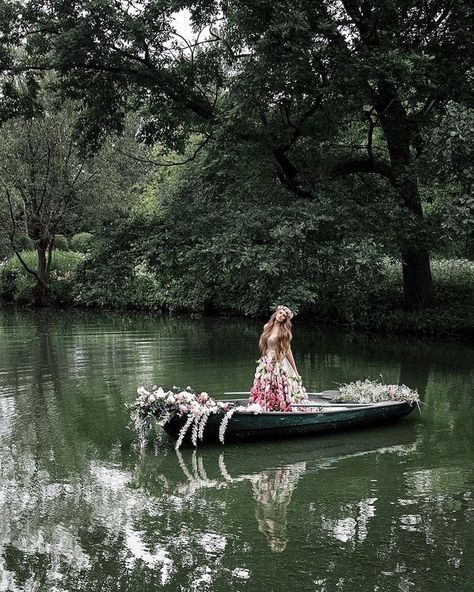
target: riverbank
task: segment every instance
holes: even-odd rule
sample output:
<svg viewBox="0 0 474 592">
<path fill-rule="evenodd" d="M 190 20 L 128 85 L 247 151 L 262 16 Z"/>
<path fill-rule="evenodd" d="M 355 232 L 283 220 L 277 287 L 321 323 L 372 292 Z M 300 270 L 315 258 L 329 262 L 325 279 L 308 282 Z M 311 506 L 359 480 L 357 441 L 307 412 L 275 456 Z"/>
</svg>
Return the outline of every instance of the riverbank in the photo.
<svg viewBox="0 0 474 592">
<path fill-rule="evenodd" d="M 327 291 L 321 299 L 311 302 L 304 302 L 297 306 L 299 318 L 324 324 L 332 324 L 350 329 L 358 329 L 380 333 L 394 333 L 425 336 L 474 336 L 474 262 L 466 260 L 434 260 L 432 264 L 435 300 L 432 306 L 423 310 L 408 310 L 404 308 L 402 288 L 401 267 L 395 262 L 386 262 L 377 285 L 364 285 L 354 286 L 351 292 L 343 295 L 335 289 L 333 293 Z M 117 272 L 114 277 L 91 278 L 84 270 L 84 254 L 58 251 L 54 254 L 50 281 L 51 307 L 126 311 L 140 311 L 154 314 L 238 316 L 259 318 L 266 316 L 268 310 L 262 310 L 259 314 L 249 315 L 232 308 L 215 307 L 211 302 L 204 305 L 194 306 L 191 299 L 178 302 L 170 301 L 167 297 L 166 290 L 153 275 L 143 269 L 136 269 L 133 274 L 124 275 L 122 284 Z M 34 277 L 26 272 L 16 258 L 11 258 L 0 267 L 0 297 L 3 303 L 11 303 L 21 306 L 28 306 L 30 294 L 35 282 Z M 35 254 L 26 251 L 23 255 L 33 268 Z"/>
</svg>

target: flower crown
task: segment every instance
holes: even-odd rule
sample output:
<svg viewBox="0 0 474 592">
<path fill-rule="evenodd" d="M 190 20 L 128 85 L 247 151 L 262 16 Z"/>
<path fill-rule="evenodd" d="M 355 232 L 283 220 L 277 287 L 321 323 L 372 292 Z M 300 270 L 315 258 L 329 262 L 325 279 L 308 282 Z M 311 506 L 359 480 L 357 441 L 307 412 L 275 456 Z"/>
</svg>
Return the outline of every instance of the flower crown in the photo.
<svg viewBox="0 0 474 592">
<path fill-rule="evenodd" d="M 275 312 L 277 312 L 281 310 L 285 312 L 290 320 L 293 318 L 294 314 L 289 307 L 288 307 L 284 305 L 278 305 Z"/>
</svg>

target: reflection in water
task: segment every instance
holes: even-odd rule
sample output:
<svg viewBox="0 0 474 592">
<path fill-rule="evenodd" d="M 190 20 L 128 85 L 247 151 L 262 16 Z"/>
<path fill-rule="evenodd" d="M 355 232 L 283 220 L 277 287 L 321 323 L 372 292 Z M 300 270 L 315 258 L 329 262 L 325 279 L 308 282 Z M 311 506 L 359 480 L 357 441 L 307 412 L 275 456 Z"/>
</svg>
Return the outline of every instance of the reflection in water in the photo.
<svg viewBox="0 0 474 592">
<path fill-rule="evenodd" d="M 259 474 L 252 482 L 255 499 L 257 503 L 256 510 L 256 516 L 259 531 L 266 534 L 271 550 L 280 554 L 287 546 L 287 512 L 296 484 L 306 469 L 306 463 L 302 462 Z"/>
<path fill-rule="evenodd" d="M 177 463 L 186 481 L 179 480 L 174 484 L 163 474 L 156 475 L 168 493 L 184 496 L 192 496 L 202 489 L 224 489 L 242 482 L 251 482 L 255 504 L 255 514 L 259 531 L 266 536 L 270 549 L 278 554 L 284 551 L 288 543 L 287 529 L 288 525 L 287 513 L 297 484 L 307 471 L 308 461 L 302 461 L 253 473 L 242 473 L 233 477 L 229 472 L 225 462 L 225 453 L 220 453 L 218 460 L 219 476 L 210 480 L 204 467 L 204 456 L 195 450 L 191 452 L 189 469 L 180 450 L 176 450 Z M 322 528 L 332 534 L 334 538 L 343 542 L 354 540 L 362 541 L 367 537 L 369 520 L 375 515 L 375 504 L 377 497 L 359 500 L 355 503 L 356 516 L 333 520 L 322 517 Z M 402 456 L 414 453 L 417 442 L 403 445 L 397 445 L 371 450 L 364 450 L 327 458 L 321 458 L 311 462 L 311 473 L 335 468 L 337 464 L 352 458 L 369 455 L 395 454 Z"/>
<path fill-rule="evenodd" d="M 197 455 L 197 451 L 192 452 L 192 474 L 188 469 L 179 449 L 176 453 L 179 465 L 188 481 L 176 487 L 177 493 L 189 495 L 202 488 L 222 488 L 243 481 L 251 482 L 256 505 L 255 513 L 259 531 L 266 535 L 271 550 L 279 553 L 285 550 L 287 543 L 287 510 L 291 500 L 293 492 L 299 480 L 306 470 L 306 462 L 300 462 L 255 474 L 241 475 L 235 478 L 230 475 L 226 466 L 223 452 L 219 457 L 218 463 L 221 479 L 209 479 L 204 468 L 203 456 Z M 161 479 L 167 483 L 166 479 L 162 474 Z"/>
<path fill-rule="evenodd" d="M 189 590 L 286 590 L 294 587 L 296 574 L 301 589 L 330 592 L 374 591 L 443 592 L 454 589 L 467 592 L 471 584 L 470 550 L 473 546 L 473 459 L 472 350 L 463 345 L 416 343 L 373 336 L 339 335 L 301 328 L 297 337 L 304 383 L 319 388 L 365 376 L 396 381 L 399 375 L 424 392 L 423 416 L 391 426 L 289 442 L 185 450 L 177 457 L 165 437 L 139 456 L 133 446 L 133 435 L 125 428 L 128 418 L 124 403 L 131 401 L 138 383 L 190 384 L 213 393 L 245 389 L 254 366 L 257 326 L 242 321 L 173 319 L 78 313 L 0 312 L 0 592 L 139 592 Z M 370 570 L 353 570 L 354 565 L 366 565 L 370 557 Z"/>
</svg>

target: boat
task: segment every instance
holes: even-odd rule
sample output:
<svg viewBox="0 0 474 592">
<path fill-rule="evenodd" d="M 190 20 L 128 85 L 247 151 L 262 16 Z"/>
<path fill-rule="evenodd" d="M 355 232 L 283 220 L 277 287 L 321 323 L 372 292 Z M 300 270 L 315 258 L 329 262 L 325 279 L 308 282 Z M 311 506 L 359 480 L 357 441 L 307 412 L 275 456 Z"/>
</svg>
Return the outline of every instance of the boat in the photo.
<svg viewBox="0 0 474 592">
<path fill-rule="evenodd" d="M 417 404 L 393 400 L 374 403 L 364 403 L 345 401 L 336 401 L 338 391 L 331 390 L 309 395 L 309 402 L 298 406 L 292 412 L 269 412 L 253 413 L 236 410 L 229 420 L 225 432 L 225 441 L 263 440 L 267 439 L 303 436 L 339 430 L 347 430 L 369 425 L 379 424 L 399 419 L 410 414 Z M 224 416 L 224 411 L 209 416 L 203 433 L 203 442 L 215 442 L 219 440 L 219 429 Z M 175 415 L 162 427 L 170 437 L 177 441 L 180 432 L 187 420 L 187 414 L 181 416 Z M 237 407 L 247 405 L 248 399 L 228 399 L 221 401 Z M 190 434 L 185 438 L 189 442 Z"/>
</svg>

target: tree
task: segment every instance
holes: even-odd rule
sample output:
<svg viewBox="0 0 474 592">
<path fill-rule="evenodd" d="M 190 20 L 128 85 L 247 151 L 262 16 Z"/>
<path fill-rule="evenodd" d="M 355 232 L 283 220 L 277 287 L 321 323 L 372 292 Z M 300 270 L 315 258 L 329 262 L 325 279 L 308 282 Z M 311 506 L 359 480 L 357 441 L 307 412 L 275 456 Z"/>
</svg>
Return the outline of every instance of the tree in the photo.
<svg viewBox="0 0 474 592">
<path fill-rule="evenodd" d="M 103 210 L 110 212 L 119 202 L 126 208 L 128 200 L 124 180 L 126 176 L 129 188 L 136 181 L 138 170 L 142 171 L 145 166 L 134 163 L 133 175 L 129 167 L 120 173 L 117 159 L 123 164 L 125 159 L 109 144 L 93 156 L 82 152 L 74 135 L 74 105 L 70 101 L 58 106 L 54 95 L 44 89 L 38 95 L 40 108 L 34 114 L 13 118 L 3 124 L 0 145 L 0 223 L 9 239 L 10 246 L 26 271 L 37 280 L 32 295 L 32 302 L 41 305 L 48 304 L 48 288 L 52 255 L 57 234 L 66 230 L 82 230 L 84 213 L 88 218 L 88 229 L 103 216 Z M 33 270 L 22 255 L 25 235 L 32 240 L 37 256 L 37 268 Z M 117 189 L 121 189 L 119 195 L 113 196 Z"/>
<path fill-rule="evenodd" d="M 380 219 L 386 212 L 386 204 L 380 203 L 377 187 L 368 187 L 356 177 L 344 177 L 331 182 L 320 194 L 318 201 L 290 197 L 283 187 L 276 184 L 265 158 L 256 159 L 246 145 L 236 145 L 233 153 L 219 154 L 209 148 L 203 149 L 195 160 L 186 166 L 159 169 L 145 188 L 142 202 L 124 223 L 115 225 L 95 247 L 78 272 L 80 298 L 85 302 L 118 306 L 151 306 L 177 310 L 231 311 L 249 315 L 264 314 L 281 300 L 300 312 L 350 319 L 371 307 L 370 300 L 381 274 L 383 254 L 393 252 L 394 244 L 390 225 L 381 226 Z M 370 200 L 370 217 L 364 211 Z M 363 190 L 363 199 L 347 198 L 352 195 L 360 196 Z"/>
<path fill-rule="evenodd" d="M 440 230 L 436 247 L 438 253 L 446 253 L 455 258 L 463 257 L 474 258 L 474 128 L 474 110 L 454 104 L 447 104 L 446 112 L 428 138 L 431 155 L 431 159 L 420 158 L 420 171 L 423 183 L 422 194 L 428 206 L 430 215 Z"/>
<path fill-rule="evenodd" d="M 432 299 L 429 244 L 419 191 L 416 158 L 425 151 L 423 132 L 448 101 L 472 103 L 472 7 L 466 0 L 430 0 L 425 3 L 353 0 L 318 2 L 312 0 L 232 3 L 209 0 L 190 2 L 164 2 L 156 0 L 111 5 L 97 0 L 78 0 L 67 3 L 31 1 L 4 12 L 4 21 L 16 21 L 16 33 L 4 36 L 5 105 L 14 100 L 9 91 L 9 77 L 20 72 L 41 72 L 53 68 L 60 73 L 63 93 L 82 100 L 83 137 L 90 145 L 98 142 L 108 128 L 120 129 L 127 109 L 140 108 L 143 114 L 141 137 L 149 143 L 164 142 L 170 148 L 184 150 L 188 134 L 201 134 L 203 143 L 249 142 L 258 154 L 270 154 L 274 175 L 291 195 L 317 201 L 322 179 L 350 175 L 376 175 L 385 181 L 387 193 L 396 192 L 408 230 L 400 246 L 406 302 L 414 308 L 429 305 Z M 173 13 L 187 7 L 197 37 L 192 41 L 185 40 L 173 23 Z M 23 40 L 28 50 L 28 59 L 17 60 L 11 50 Z M 352 145 L 340 141 L 349 132 L 357 139 Z"/>
<path fill-rule="evenodd" d="M 85 157 L 80 157 L 71 136 L 70 113 L 66 108 L 59 112 L 46 112 L 33 118 L 12 120 L 3 126 L 3 132 L 0 150 L 1 162 L 2 199 L 4 214 L 3 221 L 13 249 L 26 271 L 35 277 L 37 282 L 32 298 L 35 303 L 46 304 L 48 300 L 48 283 L 55 235 L 67 211 L 77 205 L 86 186 L 92 179 L 94 171 Z M 33 240 L 38 260 L 37 270 L 32 269 L 22 257 L 18 239 L 21 234 L 25 234 Z"/>
</svg>

